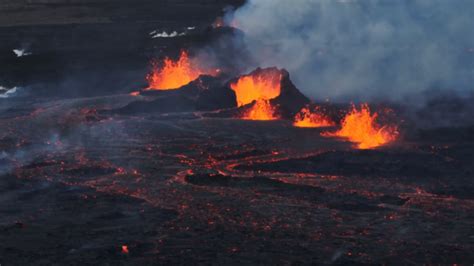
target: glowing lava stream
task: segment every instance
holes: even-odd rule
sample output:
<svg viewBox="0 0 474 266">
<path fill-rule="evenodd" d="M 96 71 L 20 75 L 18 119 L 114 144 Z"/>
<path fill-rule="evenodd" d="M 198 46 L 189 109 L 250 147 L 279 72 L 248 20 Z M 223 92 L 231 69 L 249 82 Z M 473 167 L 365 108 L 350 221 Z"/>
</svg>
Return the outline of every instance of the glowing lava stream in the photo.
<svg viewBox="0 0 474 266">
<path fill-rule="evenodd" d="M 167 90 L 176 89 L 188 84 L 192 81 L 198 78 L 201 74 L 205 74 L 205 71 L 199 68 L 196 64 L 191 62 L 187 52 L 182 51 L 177 62 L 167 57 L 164 59 L 163 66 L 159 67 L 156 62 L 152 64 L 153 68 L 151 73 L 147 75 L 147 80 L 149 84 L 148 90 Z"/>
<path fill-rule="evenodd" d="M 322 134 L 323 136 L 334 137 L 343 137 L 347 138 L 352 142 L 357 143 L 357 148 L 362 149 L 369 149 L 378 147 L 396 140 L 398 136 L 398 126 L 379 126 L 376 121 L 378 115 L 377 113 L 371 114 L 370 107 L 364 103 L 359 111 L 354 105 L 351 111 L 345 116 L 341 123 L 341 129 L 334 133 L 328 132 Z"/>
<path fill-rule="evenodd" d="M 331 120 L 331 119 L 326 116 L 321 112 L 319 108 L 315 108 L 314 111 L 310 111 L 309 107 L 304 107 L 295 117 L 295 119 L 293 125 L 296 127 L 314 128 L 319 127 L 324 127 L 333 126 L 334 124 Z"/>
</svg>

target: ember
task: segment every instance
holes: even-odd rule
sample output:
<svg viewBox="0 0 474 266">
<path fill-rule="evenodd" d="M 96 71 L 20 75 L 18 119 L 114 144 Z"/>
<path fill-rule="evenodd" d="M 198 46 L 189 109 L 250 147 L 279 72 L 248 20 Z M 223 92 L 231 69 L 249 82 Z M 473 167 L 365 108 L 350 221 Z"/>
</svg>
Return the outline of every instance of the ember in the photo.
<svg viewBox="0 0 474 266">
<path fill-rule="evenodd" d="M 323 133 L 323 136 L 340 137 L 348 138 L 352 142 L 357 143 L 357 148 L 362 149 L 368 149 L 375 148 L 388 143 L 392 142 L 398 138 L 398 128 L 395 126 L 379 126 L 376 121 L 378 115 L 377 113 L 371 114 L 370 107 L 364 103 L 359 111 L 354 105 L 351 111 L 345 116 L 341 123 L 342 127 L 339 131 L 332 133 L 329 132 Z"/>
<path fill-rule="evenodd" d="M 223 18 L 221 17 L 217 17 L 215 21 L 212 23 L 212 27 L 215 28 L 220 28 L 225 26 L 225 22 Z"/>
<path fill-rule="evenodd" d="M 128 254 L 129 252 L 128 246 L 126 245 L 122 245 L 121 250 L 123 254 Z"/>
<path fill-rule="evenodd" d="M 319 108 L 315 108 L 312 112 L 308 107 L 304 107 L 296 116 L 293 125 L 297 127 L 305 127 L 309 128 L 318 127 L 324 127 L 333 126 L 334 124 L 331 120 L 331 119 L 324 115 Z"/>
</svg>

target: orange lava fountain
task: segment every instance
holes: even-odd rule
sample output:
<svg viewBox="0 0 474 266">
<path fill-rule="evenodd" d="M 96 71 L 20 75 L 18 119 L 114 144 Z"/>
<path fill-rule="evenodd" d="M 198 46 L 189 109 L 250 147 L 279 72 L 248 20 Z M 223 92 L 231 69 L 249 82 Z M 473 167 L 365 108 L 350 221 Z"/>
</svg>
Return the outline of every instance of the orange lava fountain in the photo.
<svg viewBox="0 0 474 266">
<path fill-rule="evenodd" d="M 241 118 L 247 120 L 276 120 L 280 118 L 276 115 L 276 110 L 271 104 L 269 100 L 260 99 L 255 102 L 255 103 L 250 109 L 245 112 Z"/>
<path fill-rule="evenodd" d="M 146 76 L 149 83 L 149 90 L 167 90 L 176 89 L 181 87 L 185 85 L 198 78 L 203 72 L 196 66 L 192 64 L 186 51 L 182 51 L 180 57 L 177 62 L 169 58 L 165 58 L 163 66 L 160 68 L 154 62 L 152 72 Z"/>
<path fill-rule="evenodd" d="M 276 70 L 264 70 L 240 77 L 236 82 L 230 84 L 231 89 L 235 92 L 238 106 L 239 107 L 249 104 L 256 101 L 252 107 L 243 114 L 242 119 L 253 120 L 274 120 L 279 118 L 276 114 L 276 108 L 271 105 L 270 100 L 279 96 L 281 92 L 281 80 L 282 76 L 280 71 Z"/>
<path fill-rule="evenodd" d="M 237 99 L 238 107 L 251 103 L 256 100 L 269 100 L 275 98 L 279 96 L 281 92 L 281 74 L 274 71 L 268 71 L 259 73 L 243 76 L 236 82 L 231 84 L 231 89 L 235 92 Z"/>
<path fill-rule="evenodd" d="M 312 128 L 333 126 L 335 124 L 331 121 L 332 120 L 323 114 L 322 114 L 319 108 L 315 108 L 314 111 L 310 111 L 309 107 L 305 107 L 295 116 L 295 120 L 293 124 L 296 127 Z"/>
<path fill-rule="evenodd" d="M 394 126 L 379 126 L 376 121 L 378 115 L 377 113 L 371 114 L 370 108 L 367 104 L 363 104 L 360 111 L 354 105 L 351 111 L 345 116 L 341 123 L 342 127 L 339 131 L 332 133 L 327 132 L 322 135 L 325 136 L 334 136 L 347 138 L 352 142 L 357 143 L 357 149 L 369 149 L 378 147 L 396 140 L 398 136 L 398 127 Z"/>
</svg>

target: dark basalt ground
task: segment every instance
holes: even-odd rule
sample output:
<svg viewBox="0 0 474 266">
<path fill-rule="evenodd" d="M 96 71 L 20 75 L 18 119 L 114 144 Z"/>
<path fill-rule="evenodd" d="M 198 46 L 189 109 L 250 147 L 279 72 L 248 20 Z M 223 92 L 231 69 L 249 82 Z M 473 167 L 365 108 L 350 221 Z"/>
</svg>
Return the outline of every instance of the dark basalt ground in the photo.
<svg viewBox="0 0 474 266">
<path fill-rule="evenodd" d="M 156 251 L 155 242 L 156 236 L 160 234 L 160 228 L 167 222 L 176 218 L 177 212 L 151 206 L 143 200 L 123 195 L 97 191 L 92 189 L 39 179 L 23 180 L 14 175 L 3 175 L 0 181 L 0 188 L 2 195 L 2 201 L 0 208 L 2 214 L 0 230 L 0 245 L 2 262 L 15 265 L 32 264 L 38 265 L 55 263 L 68 264 L 74 264 L 98 262 L 119 263 L 127 262 L 131 257 L 138 258 Z M 119 243 L 128 244 L 130 249 L 134 250 L 134 256 L 123 254 Z M 36 168 L 48 167 L 44 165 L 31 165 Z M 95 171 L 94 176 L 104 174 L 99 171 Z"/>
<path fill-rule="evenodd" d="M 235 110 L 218 112 L 214 96 L 204 97 L 205 107 L 199 109 L 200 90 L 190 92 L 180 107 L 168 97 L 182 97 L 181 92 L 155 92 L 138 99 L 127 94 L 142 87 L 149 58 L 143 47 L 156 54 L 179 52 L 177 44 L 185 46 L 207 41 L 216 32 L 207 26 L 221 11 L 190 3 L 186 9 L 210 11 L 189 19 L 167 17 L 165 22 L 148 19 L 139 23 L 130 17 L 107 24 L 114 34 L 121 31 L 133 33 L 121 35 L 125 41 L 109 51 L 95 42 L 77 42 L 85 35 L 64 34 L 73 28 L 95 29 L 103 33 L 106 24 L 28 26 L 35 36 L 25 35 L 15 26 L 0 29 L 2 53 L 11 53 L 10 49 L 25 40 L 35 44 L 32 57 L 2 57 L 3 62 L 13 62 L 12 69 L 0 71 L 2 86 L 26 86 L 30 94 L 0 100 L 0 265 L 172 265 L 217 264 L 221 265 L 250 264 L 290 265 L 349 264 L 472 264 L 474 260 L 473 134 L 472 99 L 435 97 L 424 107 L 414 111 L 402 106 L 395 107 L 403 131 L 400 140 L 388 146 L 369 151 L 354 150 L 351 144 L 343 140 L 321 137 L 320 133 L 334 128 L 315 129 L 294 128 L 289 120 L 267 121 L 246 121 L 230 118 Z M 190 21 L 202 30 L 188 38 L 150 41 L 147 31 L 168 25 L 172 29 L 189 26 Z M 346 105 L 326 104 L 327 109 L 337 121 Z M 122 25 L 147 25 L 142 35 Z M 203 5 L 223 5 L 225 1 L 202 1 Z M 110 1 L 104 1 L 107 12 L 126 12 L 119 8 L 109 11 Z M 167 5 L 180 4 L 185 8 L 187 1 L 166 1 Z M 39 35 L 53 42 L 43 45 Z M 139 42 L 132 36 L 141 36 L 149 41 Z M 128 246 L 129 253 L 122 252 L 122 245 Z M 125 43 L 133 44 L 134 49 L 127 49 Z M 149 100 L 149 105 L 134 103 Z"/>
<path fill-rule="evenodd" d="M 467 135 L 471 127 L 444 129 L 412 129 L 412 139 L 402 139 L 393 145 L 370 151 L 354 151 L 349 143 L 321 137 L 320 133 L 326 129 L 302 129 L 292 127 L 289 121 L 258 122 L 224 118 L 208 118 L 202 113 L 152 113 L 137 115 L 109 114 L 92 111 L 98 108 L 114 109 L 136 99 L 131 96 L 112 96 L 77 100 L 36 100 L 31 106 L 35 110 L 25 116 L 25 110 L 11 107 L 9 116 L 1 120 L 3 130 L 0 139 L 2 151 L 0 187 L 2 192 L 0 238 L 0 257 L 2 263 L 25 264 L 138 264 L 191 264 L 196 263 L 245 264 L 323 264 L 468 263 L 473 260 L 472 222 L 473 218 L 472 140 L 458 136 Z M 437 135 L 440 130 L 445 134 L 442 140 L 426 137 Z M 121 252 L 121 245 L 129 246 L 129 255 Z M 9 104 L 15 106 L 15 99 L 10 99 Z"/>
<path fill-rule="evenodd" d="M 202 111 L 208 111 L 226 109 L 232 108 L 237 106 L 235 94 L 231 89 L 225 87 L 225 79 L 222 77 L 215 77 L 203 75 L 197 79 L 186 85 L 180 88 L 169 90 L 141 90 L 139 99 L 125 106 L 115 110 L 108 110 L 112 113 L 132 115 L 134 114 L 153 113 L 164 113 Z"/>
</svg>

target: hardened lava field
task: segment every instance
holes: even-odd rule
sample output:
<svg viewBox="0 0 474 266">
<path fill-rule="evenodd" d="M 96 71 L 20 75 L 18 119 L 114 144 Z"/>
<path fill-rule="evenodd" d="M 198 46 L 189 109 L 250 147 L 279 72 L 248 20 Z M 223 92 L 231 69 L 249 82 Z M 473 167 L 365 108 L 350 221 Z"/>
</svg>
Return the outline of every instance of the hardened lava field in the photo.
<svg viewBox="0 0 474 266">
<path fill-rule="evenodd" d="M 244 4 L 244 0 L 140 1 L 8 1 L 0 8 L 0 80 L 0 265 L 319 265 L 323 264 L 470 265 L 474 262 L 474 95 L 430 91 L 399 101 L 381 97 L 348 94 L 334 100 L 310 95 L 309 89 L 324 93 L 326 80 L 342 87 L 347 85 L 346 77 L 359 78 L 359 61 L 339 60 L 347 69 L 318 83 L 299 88 L 302 73 L 312 75 L 331 65 L 331 61 L 347 50 L 356 54 L 365 40 L 363 35 L 348 45 L 332 34 L 316 38 L 315 49 L 284 61 L 290 66 L 261 64 L 255 54 L 277 60 L 294 47 L 296 40 L 250 42 L 243 27 L 225 15 Z M 415 46 L 399 42 L 394 53 L 380 60 L 381 67 L 368 64 L 373 71 L 387 67 Z M 290 71 L 296 61 L 313 56 L 318 64 L 313 73 Z M 389 26 L 381 23 L 367 27 L 377 34 L 376 43 L 386 47 Z M 326 1 L 328 5 L 345 5 L 341 8 L 320 10 L 351 10 L 359 1 Z M 286 32 L 302 31 L 306 46 L 311 44 L 310 27 L 298 25 Z M 409 73 L 418 80 L 427 79 L 428 72 Z M 438 46 L 434 45 L 426 53 L 435 61 Z M 412 12 L 427 22 L 432 13 Z M 399 75 L 383 70 L 383 79 Z M 380 49 L 363 53 L 373 56 L 382 53 Z M 329 29 L 346 29 L 344 22 Z M 264 45 L 265 49 L 252 51 L 255 45 Z M 431 61 L 413 66 L 436 65 Z M 285 49 L 269 49 L 283 43 Z M 288 15 L 288 22 L 301 18 Z M 268 29 L 262 37 L 272 37 Z M 457 56 L 469 62 L 469 56 Z M 453 29 L 465 20 L 459 19 Z"/>
<path fill-rule="evenodd" d="M 36 101 L 27 103 L 11 101 L 7 116 L 3 117 L 1 142 L 3 171 L 10 171 L 0 179 L 2 191 L 0 245 L 1 259 L 23 263 L 44 262 L 160 263 L 188 263 L 211 260 L 223 264 L 238 261 L 245 263 L 325 263 L 464 262 L 472 260 L 473 238 L 472 127 L 443 130 L 444 138 L 440 140 L 436 130 L 419 132 L 422 136 L 373 150 L 358 150 L 350 143 L 323 137 L 319 134 L 326 129 L 293 127 L 290 121 L 251 121 L 232 118 L 209 118 L 200 113 L 137 116 L 101 114 L 95 107 L 112 109 L 128 102 L 134 96 L 115 96 L 113 102 L 108 98 L 76 100 Z M 128 246 L 128 253 L 123 252 L 122 245 Z M 17 106 L 31 106 L 28 111 Z"/>
</svg>

